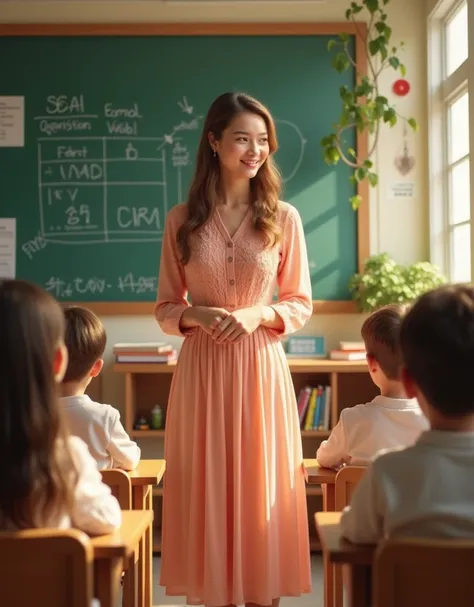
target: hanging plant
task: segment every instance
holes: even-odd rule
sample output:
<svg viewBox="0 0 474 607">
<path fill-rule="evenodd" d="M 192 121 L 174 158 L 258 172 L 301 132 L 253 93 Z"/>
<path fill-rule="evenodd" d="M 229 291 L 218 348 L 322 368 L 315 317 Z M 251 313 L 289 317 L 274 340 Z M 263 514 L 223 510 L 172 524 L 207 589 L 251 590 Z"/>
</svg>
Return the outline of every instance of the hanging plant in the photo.
<svg viewBox="0 0 474 607">
<path fill-rule="evenodd" d="M 387 69 L 393 69 L 404 78 L 407 70 L 399 58 L 399 52 L 404 46 L 403 41 L 397 46 L 392 46 L 390 42 L 392 33 L 384 7 L 389 4 L 391 0 L 361 0 L 361 2 L 352 2 L 345 15 L 347 20 L 353 23 L 358 35 L 362 38 L 367 59 L 367 75 L 362 77 L 358 74 L 353 87 L 342 86 L 339 92 L 342 103 L 342 109 L 338 122 L 333 125 L 333 132 L 322 138 L 321 142 L 324 152 L 324 159 L 327 164 L 336 165 L 341 161 L 355 170 L 349 178 L 353 184 L 367 180 L 373 188 L 378 184 L 378 175 L 371 159 L 378 146 L 380 128 L 383 123 L 393 127 L 399 119 L 406 121 L 415 132 L 418 128 L 416 119 L 401 117 L 386 97 L 380 94 L 380 75 Z M 350 38 L 348 34 L 342 32 L 337 39 L 331 39 L 328 44 L 328 51 L 337 50 L 332 62 L 333 67 L 340 73 L 352 68 L 357 69 L 355 58 L 351 54 L 349 46 Z M 344 132 L 355 129 L 361 133 L 367 132 L 374 136 L 367 157 L 362 157 L 344 141 Z M 363 11 L 368 13 L 366 33 L 362 31 L 354 17 Z M 362 201 L 358 194 L 350 198 L 352 208 L 357 211 Z"/>
</svg>

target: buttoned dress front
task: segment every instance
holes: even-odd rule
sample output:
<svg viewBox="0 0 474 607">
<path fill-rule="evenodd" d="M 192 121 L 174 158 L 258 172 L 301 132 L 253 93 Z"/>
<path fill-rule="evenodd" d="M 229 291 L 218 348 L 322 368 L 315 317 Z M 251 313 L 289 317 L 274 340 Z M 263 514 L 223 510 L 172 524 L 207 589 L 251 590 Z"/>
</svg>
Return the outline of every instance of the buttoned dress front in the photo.
<svg viewBox="0 0 474 607">
<path fill-rule="evenodd" d="M 185 336 L 171 386 L 166 422 L 165 455 L 167 466 L 163 506 L 161 583 L 169 595 L 185 596 L 188 604 L 203 604 L 213 607 L 250 602 L 267 605 L 280 596 L 298 596 L 311 591 L 309 540 L 300 430 L 294 389 L 285 354 L 280 340 L 282 333 L 262 326 L 238 344 L 218 344 L 200 328 L 181 331 L 180 318 L 189 305 L 188 294 L 193 305 L 222 307 L 230 311 L 259 304 L 271 305 L 284 322 L 284 334 L 292 333 L 304 325 L 312 313 L 311 287 L 305 241 L 300 217 L 294 206 L 281 202 L 278 216 L 282 237 L 280 244 L 269 248 L 254 227 L 250 209 L 231 238 L 217 210 L 207 224 L 191 237 L 191 255 L 188 264 L 181 264 L 176 238 L 177 231 L 186 218 L 186 205 L 177 205 L 168 213 L 163 240 L 155 315 L 164 333 Z M 273 303 L 273 296 L 278 286 L 278 301 Z"/>
</svg>

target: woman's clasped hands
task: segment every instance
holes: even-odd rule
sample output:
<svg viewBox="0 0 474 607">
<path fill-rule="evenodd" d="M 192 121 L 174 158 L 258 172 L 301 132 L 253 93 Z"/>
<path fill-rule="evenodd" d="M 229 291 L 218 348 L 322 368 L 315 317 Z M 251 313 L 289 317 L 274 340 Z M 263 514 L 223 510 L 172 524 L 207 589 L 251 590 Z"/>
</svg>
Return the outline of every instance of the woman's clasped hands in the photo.
<svg viewBox="0 0 474 607">
<path fill-rule="evenodd" d="M 213 307 L 201 307 L 198 314 L 198 325 L 218 343 L 239 343 L 258 328 L 262 322 L 263 318 L 262 309 L 261 305 L 252 307 L 244 308 L 229 312 L 223 308 Z"/>
</svg>

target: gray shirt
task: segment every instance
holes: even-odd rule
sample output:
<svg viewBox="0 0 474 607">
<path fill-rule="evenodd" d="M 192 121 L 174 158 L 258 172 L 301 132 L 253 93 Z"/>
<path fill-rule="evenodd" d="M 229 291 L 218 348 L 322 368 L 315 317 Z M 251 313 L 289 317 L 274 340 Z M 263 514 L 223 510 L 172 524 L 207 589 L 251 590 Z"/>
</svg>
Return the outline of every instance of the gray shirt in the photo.
<svg viewBox="0 0 474 607">
<path fill-rule="evenodd" d="M 429 430 L 423 433 L 414 446 L 382 454 L 376 458 L 354 491 L 350 506 L 344 509 L 341 521 L 343 536 L 356 543 L 374 543 L 383 538 L 404 536 L 417 537 L 458 537 L 474 538 L 474 432 L 465 433 Z"/>
</svg>

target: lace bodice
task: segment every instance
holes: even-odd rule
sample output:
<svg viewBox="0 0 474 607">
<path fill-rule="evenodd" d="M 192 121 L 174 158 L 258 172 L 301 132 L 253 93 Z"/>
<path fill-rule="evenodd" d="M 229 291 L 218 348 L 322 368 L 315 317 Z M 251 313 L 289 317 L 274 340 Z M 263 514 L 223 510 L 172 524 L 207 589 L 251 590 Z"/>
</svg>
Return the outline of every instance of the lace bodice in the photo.
<svg viewBox="0 0 474 607">
<path fill-rule="evenodd" d="M 179 320 L 184 310 L 189 304 L 187 300 L 188 293 L 193 305 L 214 306 L 223 307 L 229 310 L 260 304 L 272 305 L 284 321 L 286 334 L 302 327 L 312 313 L 311 286 L 304 233 L 300 217 L 296 209 L 289 204 L 281 202 L 279 216 L 282 234 L 282 242 L 271 248 L 266 248 L 263 237 L 254 229 L 250 210 L 245 216 L 235 234 L 231 238 L 217 211 L 199 232 L 191 237 L 191 254 L 189 262 L 185 265 L 181 263 L 176 241 L 176 233 L 186 216 L 186 204 L 178 205 L 168 213 L 163 240 L 157 300 L 155 314 L 164 332 L 181 335 Z M 273 304 L 273 297 L 278 286 L 278 302 Z"/>
</svg>

